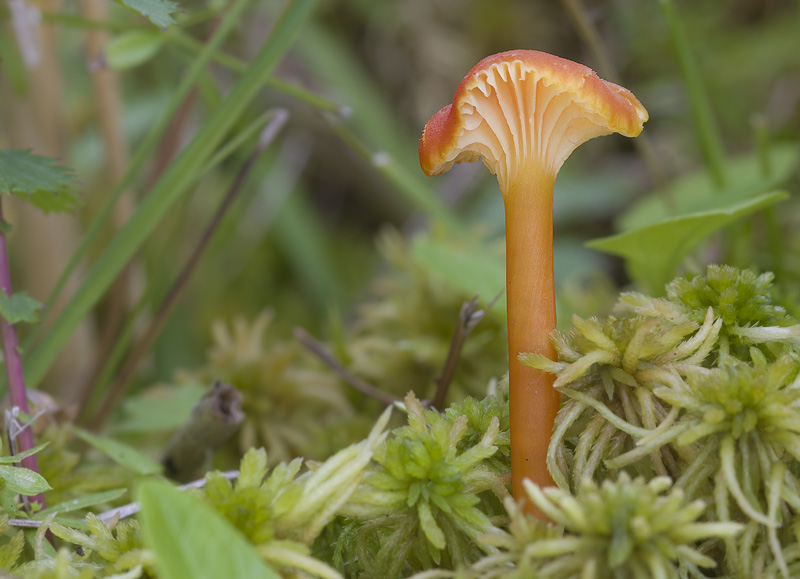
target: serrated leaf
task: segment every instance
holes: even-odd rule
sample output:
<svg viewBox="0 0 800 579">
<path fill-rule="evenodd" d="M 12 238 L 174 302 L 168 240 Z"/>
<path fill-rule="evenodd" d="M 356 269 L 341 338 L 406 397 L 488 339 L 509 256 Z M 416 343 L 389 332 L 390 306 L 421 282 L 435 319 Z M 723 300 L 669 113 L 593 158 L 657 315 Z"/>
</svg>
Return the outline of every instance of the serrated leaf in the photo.
<svg viewBox="0 0 800 579">
<path fill-rule="evenodd" d="M 121 3 L 149 19 L 155 25 L 163 29 L 178 23 L 172 18 L 171 14 L 181 11 L 179 5 L 169 0 L 121 0 Z"/>
<path fill-rule="evenodd" d="M 736 220 L 787 198 L 789 194 L 780 190 L 737 201 L 721 200 L 725 203 L 715 209 L 668 218 L 646 226 L 609 237 L 588 242 L 588 247 L 626 258 L 626 267 L 631 277 L 644 285 L 646 290 L 655 294 L 663 293 L 664 285 L 672 279 L 685 256 L 710 234 Z"/>
<path fill-rule="evenodd" d="M 42 309 L 43 305 L 23 292 L 18 292 L 9 297 L 4 291 L 0 291 L 0 315 L 10 324 L 16 324 L 20 322 L 34 323 L 38 322 L 38 310 Z"/>
<path fill-rule="evenodd" d="M 230 524 L 227 520 L 205 503 L 173 488 L 161 481 L 147 480 L 140 485 L 137 496 L 141 508 L 140 517 L 145 545 L 154 552 L 160 578 L 169 579 L 184 579 L 190 577 L 240 577 L 268 579 L 277 579 L 278 575 L 262 560 L 243 535 Z"/>
<path fill-rule="evenodd" d="M 43 518 L 52 512 L 64 513 L 87 508 L 96 505 L 110 502 L 120 497 L 126 493 L 127 489 L 122 488 L 107 491 L 89 494 L 69 501 L 65 501 L 56 505 L 51 506 L 37 513 L 34 518 L 39 519 Z"/>
<path fill-rule="evenodd" d="M 161 472 L 162 466 L 157 462 L 151 458 L 128 445 L 111 438 L 96 435 L 77 427 L 73 427 L 77 436 L 92 446 L 106 455 L 117 463 L 127 468 L 140 475 L 146 475 L 157 474 Z"/>
<path fill-rule="evenodd" d="M 31 496 L 52 489 L 47 482 L 41 475 L 33 471 L 23 467 L 17 467 L 4 465 L 0 465 L 0 485 L 16 493 Z"/>
<path fill-rule="evenodd" d="M 155 56 L 163 45 L 165 38 L 164 33 L 149 29 L 147 30 L 133 30 L 114 37 L 108 44 L 105 51 L 105 60 L 109 67 L 116 70 L 122 70 L 132 68 L 143 64 Z"/>
<path fill-rule="evenodd" d="M 0 150 L 0 192 L 11 193 L 33 204 L 45 212 L 60 212 L 69 211 L 81 203 L 71 185 L 76 182 L 76 176 L 70 168 L 57 164 L 53 158 L 36 155 L 27 150 Z"/>
</svg>

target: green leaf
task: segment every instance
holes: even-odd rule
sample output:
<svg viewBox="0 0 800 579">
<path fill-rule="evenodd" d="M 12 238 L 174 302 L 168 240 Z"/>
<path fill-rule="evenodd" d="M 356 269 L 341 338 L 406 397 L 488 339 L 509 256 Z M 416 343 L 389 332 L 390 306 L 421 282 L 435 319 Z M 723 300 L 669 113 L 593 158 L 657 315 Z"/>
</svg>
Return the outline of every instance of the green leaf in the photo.
<svg viewBox="0 0 800 579">
<path fill-rule="evenodd" d="M 0 486 L 19 494 L 31 496 L 52 489 L 47 482 L 41 475 L 27 468 L 3 465 L 0 465 Z"/>
<path fill-rule="evenodd" d="M 588 247 L 624 257 L 628 271 L 632 278 L 643 284 L 648 292 L 658 294 L 663 292 L 664 285 L 673 278 L 684 257 L 706 237 L 713 232 L 736 220 L 787 198 L 789 194 L 780 190 L 737 201 L 726 200 L 717 208 L 665 219 L 643 227 L 587 243 Z"/>
<path fill-rule="evenodd" d="M 43 306 L 42 304 L 27 295 L 26 292 L 18 292 L 9 297 L 5 292 L 0 291 L 0 315 L 11 325 L 21 322 L 34 323 L 38 322 L 38 312 Z"/>
<path fill-rule="evenodd" d="M 121 488 L 107 491 L 89 494 L 69 501 L 65 501 L 56 505 L 51 506 L 37 513 L 34 518 L 41 519 L 53 512 L 64 513 L 87 508 L 96 505 L 110 502 L 120 497 L 126 493 L 127 489 Z"/>
<path fill-rule="evenodd" d="M 152 30 L 133 30 L 114 37 L 108 44 L 105 51 L 105 59 L 110 68 L 117 70 L 129 69 L 143 64 L 155 56 L 164 44 L 164 33 Z"/>
<path fill-rule="evenodd" d="M 184 384 L 177 386 L 151 388 L 138 395 L 126 398 L 123 402 L 120 420 L 114 422 L 112 427 L 114 433 L 154 432 L 177 429 L 187 421 L 195 404 L 199 401 L 208 389 L 207 385 L 202 386 L 197 384 Z"/>
<path fill-rule="evenodd" d="M 417 262 L 445 283 L 471 297 L 480 294 L 480 304 L 486 306 L 505 286 L 505 264 L 503 258 L 471 243 L 457 244 L 450 241 L 439 240 L 424 236 L 418 236 L 413 241 L 411 252 Z M 501 295 L 490 311 L 492 315 L 505 319 L 505 295 Z"/>
<path fill-rule="evenodd" d="M 70 168 L 55 164 L 55 159 L 34 154 L 27 150 L 0 150 L 0 192 L 13 193 L 18 197 L 30 202 L 45 212 L 60 212 L 69 211 L 80 204 L 72 185 L 76 180 L 76 176 Z"/>
<path fill-rule="evenodd" d="M 106 455 L 117 463 L 131 470 L 140 475 L 148 475 L 160 473 L 162 469 L 161 465 L 157 462 L 130 446 L 114 439 L 95 435 L 78 427 L 73 427 L 77 436 L 92 446 Z"/>
<path fill-rule="evenodd" d="M 179 5 L 168 0 L 122 0 L 121 3 L 149 19 L 153 24 L 163 29 L 177 23 L 171 15 L 181 10 Z"/>
<path fill-rule="evenodd" d="M 774 190 L 786 181 L 797 168 L 800 149 L 796 143 L 775 145 L 770 148 L 769 162 L 771 169 L 769 176 L 763 174 L 762 163 L 757 153 L 731 157 L 725 161 L 724 171 L 729 186 L 724 190 L 718 189 L 709 171 L 698 171 L 685 176 L 675 181 L 666 187 L 649 195 L 629 209 L 617 222 L 618 230 L 625 231 L 656 223 L 666 218 L 707 210 L 721 203 L 724 199 L 741 198 Z"/>
<path fill-rule="evenodd" d="M 244 578 L 277 579 L 278 575 L 262 561 L 243 535 L 223 517 L 208 505 L 173 488 L 161 481 L 147 480 L 140 485 L 137 495 L 141 508 L 140 517 L 145 545 L 154 552 L 160 576 L 165 579 L 240 577 Z"/>
<path fill-rule="evenodd" d="M 12 456 L 0 456 L 0 464 L 7 464 L 18 463 L 23 459 L 39 452 L 50 444 L 50 441 L 48 441 L 23 452 L 17 454 Z"/>
</svg>

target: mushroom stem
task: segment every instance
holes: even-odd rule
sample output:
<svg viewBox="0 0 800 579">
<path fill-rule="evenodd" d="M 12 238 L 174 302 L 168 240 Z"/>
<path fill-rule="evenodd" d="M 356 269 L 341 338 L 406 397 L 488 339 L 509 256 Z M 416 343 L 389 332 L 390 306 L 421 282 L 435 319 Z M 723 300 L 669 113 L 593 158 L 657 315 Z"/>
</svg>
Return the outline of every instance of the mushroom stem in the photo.
<svg viewBox="0 0 800 579">
<path fill-rule="evenodd" d="M 504 194 L 506 222 L 507 298 L 509 353 L 509 391 L 512 485 L 513 497 L 526 497 L 522 480 L 526 478 L 541 487 L 555 486 L 546 464 L 547 451 L 559 402 L 559 394 L 553 387 L 553 375 L 522 364 L 518 359 L 520 353 L 532 352 L 555 360 L 556 353 L 550 341 L 550 335 L 556 323 L 552 242 L 553 238 L 552 209 L 555 176 L 542 168 L 529 171 L 521 171 L 518 179 L 510 183 Z M 525 507 L 531 514 L 545 518 L 529 501 Z"/>
</svg>

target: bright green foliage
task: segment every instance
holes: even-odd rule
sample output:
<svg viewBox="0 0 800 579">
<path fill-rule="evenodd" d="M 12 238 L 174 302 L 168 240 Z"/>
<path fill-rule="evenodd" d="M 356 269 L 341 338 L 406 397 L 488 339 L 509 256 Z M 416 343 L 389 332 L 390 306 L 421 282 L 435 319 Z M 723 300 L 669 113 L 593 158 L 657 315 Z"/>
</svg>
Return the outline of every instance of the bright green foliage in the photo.
<svg viewBox="0 0 800 579">
<path fill-rule="evenodd" d="M 706 207 L 680 215 L 671 215 L 653 223 L 609 237 L 591 241 L 586 246 L 626 258 L 627 272 L 650 291 L 658 291 L 675 273 L 688 253 L 714 232 L 736 221 L 750 216 L 756 212 L 790 197 L 785 191 L 772 191 L 758 195 L 733 199 L 719 196 L 712 199 Z"/>
<path fill-rule="evenodd" d="M 82 440 L 107 456 L 116 463 L 130 470 L 139 475 L 159 474 L 163 468 L 158 462 L 134 448 L 124 443 L 109 437 L 96 435 L 78 427 L 73 427 L 75 434 Z"/>
<path fill-rule="evenodd" d="M 690 279 L 678 278 L 667 285 L 667 299 L 655 300 L 639 294 L 622 294 L 620 308 L 632 310 L 641 315 L 662 316 L 672 320 L 686 319 L 701 323 L 710 309 L 721 324 L 718 341 L 714 348 L 714 355 L 707 360 L 707 366 L 713 364 L 723 365 L 736 360 L 751 361 L 751 347 L 756 346 L 768 359 L 773 360 L 800 344 L 800 326 L 772 297 L 771 288 L 774 277 L 770 272 L 758 276 L 749 270 L 741 270 L 728 266 L 710 265 L 705 276 L 696 276 Z"/>
<path fill-rule="evenodd" d="M 698 520 L 707 506 L 701 501 L 686 502 L 683 490 L 672 488 L 669 478 L 659 476 L 649 481 L 639 478 L 632 480 L 623 472 L 616 481 L 608 480 L 599 485 L 585 478 L 577 496 L 556 488 L 541 489 L 526 480 L 525 485 L 528 496 L 557 526 L 549 525 L 524 513 L 516 502 L 509 498 L 505 502 L 510 520 L 507 530 L 487 535 L 480 540 L 498 548 L 501 552 L 487 556 L 466 569 L 451 574 L 431 575 L 459 579 L 619 579 L 659 578 L 678 579 L 688 572 L 699 573 L 699 567 L 713 568 L 717 563 L 706 554 L 710 545 L 701 543 L 708 539 L 718 540 L 736 535 L 743 526 L 736 523 L 706 523 Z"/>
<path fill-rule="evenodd" d="M 800 508 L 800 397 L 798 332 L 800 328 L 770 297 L 771 276 L 712 265 L 705 276 L 676 280 L 667 287 L 667 298 L 655 299 L 639 294 L 623 294 L 618 309 L 631 317 L 584 321 L 576 317 L 568 339 L 557 333 L 553 337 L 560 359 L 556 362 L 529 356 L 529 363 L 557 374 L 556 386 L 569 399 L 560 410 L 550 448 L 549 465 L 559 486 L 579 493 L 584 477 L 607 478 L 617 469 L 624 469 L 650 479 L 660 475 L 671 477 L 688 498 L 699 498 L 711 507 L 705 516 L 712 521 L 745 523 L 742 537 L 726 539 L 716 560 L 724 563 L 723 572 L 742 577 L 757 576 L 769 568 L 769 576 L 791 576 L 790 567 L 800 565 L 800 555 L 795 546 L 798 539 L 791 513 Z"/>
<path fill-rule="evenodd" d="M 147 480 L 138 488 L 137 495 L 142 509 L 140 515 L 145 543 L 152 551 L 160 579 L 170 579 L 232 577 L 267 579 L 277 579 L 278 575 L 265 564 L 245 538 L 208 505 L 180 491 L 161 481 Z"/>
<path fill-rule="evenodd" d="M 339 452 L 321 464 L 312 465 L 312 470 L 298 475 L 302 465 L 301 459 L 279 464 L 268 475 L 267 458 L 264 450 L 250 450 L 243 458 L 238 479 L 234 484 L 218 473 L 212 473 L 206 476 L 206 486 L 195 492 L 207 501 L 251 541 L 265 560 L 277 568 L 301 570 L 314 576 L 333 577 L 338 576 L 331 568 L 311 556 L 310 545 L 357 489 L 374 451 L 387 435 L 383 431 L 389 419 L 388 410 L 382 416 L 366 439 Z"/>
<path fill-rule="evenodd" d="M 84 553 L 82 559 L 87 562 L 103 563 L 107 573 L 121 573 L 130 572 L 136 569 L 152 571 L 153 563 L 152 554 L 143 549 L 138 521 L 134 520 L 128 520 L 120 522 L 110 528 L 96 516 L 90 513 L 85 517 L 90 529 L 90 533 L 84 533 L 54 522 L 49 522 L 49 527 L 54 535 L 72 544 L 82 546 Z"/>
<path fill-rule="evenodd" d="M 47 494 L 48 505 L 56 505 L 63 502 L 81 500 L 88 495 L 124 487 L 131 488 L 134 476 L 130 470 L 102 460 L 82 458 L 83 443 L 75 438 L 72 426 L 52 424 L 42 433 L 41 438 L 50 442 L 38 455 L 40 471 L 53 488 Z"/>
<path fill-rule="evenodd" d="M 37 155 L 25 150 L 0 150 L 0 193 L 13 193 L 19 198 L 27 200 L 45 212 L 57 212 L 70 211 L 80 204 L 71 185 L 77 180 L 71 169 L 55 164 L 54 159 Z"/>
<path fill-rule="evenodd" d="M 345 534 L 341 548 L 359 572 L 348 570 L 357 576 L 392 579 L 409 570 L 417 571 L 435 566 L 451 567 L 469 563 L 483 551 L 492 552 L 493 548 L 476 544 L 477 537 L 496 529 L 484 512 L 478 508 L 480 493 L 488 490 L 500 497 L 507 495 L 504 484 L 483 462 L 498 452 L 494 442 L 498 434 L 499 420 L 493 416 L 478 443 L 461 451 L 459 445 L 467 431 L 467 418 L 463 415 L 454 420 L 432 411 L 427 412 L 410 392 L 405 401 L 409 425 L 394 430 L 390 439 L 374 453 L 375 468 L 369 471 L 358 491 L 341 511 L 354 520 Z"/>
<path fill-rule="evenodd" d="M 46 443 L 12 456 L 0 456 L 0 504 L 5 512 L 17 516 L 20 512 L 20 506 L 17 501 L 17 495 L 33 496 L 51 489 L 47 480 L 38 473 L 20 466 L 11 466 L 26 457 L 36 454 L 46 447 Z"/>
<path fill-rule="evenodd" d="M 377 279 L 373 286 L 374 298 L 359 307 L 353 328 L 340 349 L 345 352 L 350 370 L 376 387 L 401 397 L 411 388 L 419 398 L 431 398 L 435 389 L 434 380 L 442 371 L 462 305 L 473 297 L 458 289 L 425 266 L 397 234 L 387 234 L 380 239 L 380 248 L 390 267 L 389 271 Z M 459 365 L 449 389 L 448 401 L 462 400 L 466 394 L 482 398 L 491 379 L 500 377 L 507 372 L 507 342 L 502 316 L 486 315 L 469 335 L 459 360 Z"/>
<path fill-rule="evenodd" d="M 178 23 L 172 18 L 172 14 L 181 11 L 179 5 L 169 0 L 121 0 L 121 3 L 149 19 L 152 23 L 164 29 L 172 25 Z"/>
<path fill-rule="evenodd" d="M 179 380 L 206 383 L 219 380 L 235 387 L 243 396 L 242 408 L 246 416 L 239 433 L 239 447 L 243 453 L 252 447 L 265 446 L 272 464 L 290 460 L 297 456 L 321 460 L 366 433 L 370 427 L 365 420 L 357 418 L 338 381 L 329 373 L 316 368 L 297 343 L 265 345 L 264 333 L 270 323 L 271 314 L 263 313 L 251 322 L 239 317 L 229 326 L 218 320 L 212 328 L 214 343 L 208 354 L 208 365 L 200 370 L 181 373 Z"/>
<path fill-rule="evenodd" d="M 25 543 L 22 531 L 13 529 L 8 524 L 8 515 L 0 515 L 0 537 L 2 537 L 4 543 L 0 547 L 0 569 L 10 571 L 14 569 L 22 552 Z"/>
<path fill-rule="evenodd" d="M 632 448 L 637 439 L 648 433 L 669 413 L 666 405 L 653 395 L 651 383 L 660 380 L 671 380 L 675 370 L 699 366 L 707 356 L 716 341 L 720 325 L 709 313 L 702 325 L 686 320 L 651 319 L 640 316 L 625 318 L 609 317 L 602 320 L 573 317 L 574 326 L 567 337 L 555 331 L 552 338 L 558 354 L 558 361 L 554 362 L 542 356 L 522 356 L 523 363 L 557 374 L 555 385 L 568 399 L 559 412 L 548 455 L 548 466 L 557 484 L 562 488 L 572 488 L 577 492 L 582 479 L 605 476 L 604 462 Z M 668 448 L 662 456 L 654 453 L 652 468 L 660 475 L 668 475 L 665 463 L 674 460 Z"/>
<path fill-rule="evenodd" d="M 34 559 L 15 569 L 15 574 L 23 579 L 137 579 L 143 576 L 145 569 L 152 569 L 151 555 L 141 547 L 137 524 L 134 520 L 113 525 L 113 530 L 93 515 L 86 518 L 91 532 L 86 534 L 53 522 L 54 515 L 50 515 L 37 530 L 34 545 Z M 48 530 L 61 539 L 73 545 L 80 545 L 82 549 L 80 553 L 73 549 L 62 547 L 53 555 L 44 535 Z"/>
<path fill-rule="evenodd" d="M 510 474 L 510 427 L 508 409 L 508 396 L 507 381 L 502 386 L 498 388 L 496 393 L 490 394 L 482 399 L 468 397 L 460 403 L 454 403 L 445 410 L 445 415 L 452 424 L 458 421 L 462 416 L 466 417 L 466 431 L 458 443 L 457 448 L 460 453 L 481 443 L 482 439 L 492 426 L 493 421 L 497 420 L 499 425 L 498 433 L 494 440 L 493 445 L 497 447 L 497 452 L 484 460 L 483 464 L 500 477 Z"/>
<path fill-rule="evenodd" d="M 10 296 L 4 292 L 0 292 L 0 314 L 8 323 L 13 324 L 21 322 L 34 323 L 38 322 L 38 311 L 43 307 L 42 304 L 29 296 L 24 292 L 17 292 Z"/>
<path fill-rule="evenodd" d="M 786 350 L 779 345 L 788 343 L 794 346 L 800 345 L 800 324 L 786 313 L 785 309 L 775 303 L 770 290 L 775 275 L 767 273 L 758 276 L 749 270 L 741 270 L 728 266 L 710 265 L 705 276 L 697 276 L 690 280 L 679 278 L 667 285 L 667 295 L 669 300 L 684 307 L 688 316 L 696 321 L 700 321 L 708 307 L 713 308 L 715 317 L 722 320 L 719 348 L 722 363 L 726 363 L 728 355 L 746 361 L 750 359 L 750 347 L 756 345 L 768 358 L 773 359 Z"/>
<path fill-rule="evenodd" d="M 552 560 L 541 568 L 541 577 L 556 579 L 580 576 L 587 579 L 660 577 L 677 579 L 682 576 L 679 568 L 716 567 L 715 561 L 697 549 L 703 540 L 731 537 L 741 530 L 741 525 L 734 523 L 706 523 L 697 521 L 707 506 L 701 501 L 687 502 L 681 489 L 670 489 L 671 484 L 669 478 L 657 477 L 649 481 L 639 478 L 632 480 L 623 472 L 616 481 L 606 480 L 600 486 L 586 478 L 577 497 L 557 488 L 540 489 L 526 480 L 526 489 L 530 499 L 558 525 L 564 529 L 564 537 L 531 543 L 525 551 L 528 556 Z"/>
</svg>

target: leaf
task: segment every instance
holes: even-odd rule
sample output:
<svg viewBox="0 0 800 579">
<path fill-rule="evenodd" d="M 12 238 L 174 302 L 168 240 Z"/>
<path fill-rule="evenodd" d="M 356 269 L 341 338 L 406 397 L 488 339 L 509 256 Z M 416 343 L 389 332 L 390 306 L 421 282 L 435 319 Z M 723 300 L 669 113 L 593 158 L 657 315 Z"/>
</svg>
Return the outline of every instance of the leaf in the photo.
<svg viewBox="0 0 800 579">
<path fill-rule="evenodd" d="M 503 258 L 472 244 L 457 245 L 451 242 L 433 239 L 426 236 L 418 236 L 413 241 L 411 252 L 415 260 L 443 282 L 471 297 L 480 294 L 480 304 L 486 306 L 505 286 L 505 266 Z M 496 315 L 505 318 L 505 295 L 501 295 L 490 311 L 491 315 Z"/>
<path fill-rule="evenodd" d="M 35 519 L 43 518 L 47 515 L 54 512 L 65 513 L 90 507 L 96 505 L 110 502 L 120 497 L 126 493 L 127 489 L 121 488 L 102 492 L 94 493 L 54 505 L 36 513 Z"/>
<path fill-rule="evenodd" d="M 42 309 L 43 305 L 23 292 L 18 292 L 9 297 L 4 291 L 0 291 L 0 315 L 10 324 L 16 324 L 20 322 L 34 323 L 38 322 L 38 310 Z"/>
<path fill-rule="evenodd" d="M 160 578 L 166 579 L 239 577 L 246 578 L 277 579 L 278 575 L 265 564 L 243 535 L 230 524 L 227 520 L 205 503 L 173 488 L 161 481 L 147 480 L 140 485 L 138 491 L 138 501 L 141 506 L 140 518 L 145 545 L 154 552 Z"/>
<path fill-rule="evenodd" d="M 108 44 L 105 51 L 105 60 L 109 67 L 116 70 L 129 69 L 143 64 L 155 56 L 164 44 L 164 34 L 160 32 L 149 29 L 147 30 L 133 30 L 114 37 Z"/>
<path fill-rule="evenodd" d="M 48 441 L 25 451 L 12 456 L 0 456 L 0 464 L 10 464 L 19 462 L 23 459 L 39 452 L 49 445 L 51 441 Z"/>
<path fill-rule="evenodd" d="M 0 465 L 0 485 L 16 493 L 31 496 L 52 489 L 47 482 L 40 474 L 26 468 L 4 465 Z"/>
<path fill-rule="evenodd" d="M 121 3 L 149 19 L 155 25 L 163 29 L 177 23 L 170 15 L 181 10 L 179 5 L 169 0 L 122 0 Z"/>
<path fill-rule="evenodd" d="M 632 278 L 645 285 L 647 291 L 657 294 L 663 292 L 664 285 L 673 278 L 684 257 L 706 237 L 713 232 L 736 220 L 787 198 L 788 194 L 782 191 L 776 191 L 733 202 L 729 200 L 718 208 L 665 219 L 655 223 L 609 237 L 588 242 L 588 247 L 624 257 L 628 271 Z"/>
<path fill-rule="evenodd" d="M 157 474 L 161 472 L 162 468 L 160 464 L 137 450 L 128 445 L 111 438 L 99 436 L 93 434 L 78 427 L 73 427 L 75 433 L 80 438 L 119 464 L 131 470 L 140 475 L 146 475 Z"/>
<path fill-rule="evenodd" d="M 0 192 L 13 193 L 18 197 L 31 203 L 46 212 L 63 212 L 70 211 L 80 204 L 72 185 L 77 179 L 71 168 L 55 164 L 55 159 L 34 154 L 27 150 L 0 150 Z"/>
<path fill-rule="evenodd" d="M 122 404 L 121 418 L 112 425 L 114 433 L 152 432 L 177 429 L 187 421 L 195 404 L 200 400 L 207 390 L 207 386 L 203 386 L 196 384 L 183 384 L 178 387 L 174 386 L 151 388 L 141 394 L 126 398 Z"/>
<path fill-rule="evenodd" d="M 708 210 L 719 204 L 725 199 L 741 199 L 745 197 L 774 190 L 787 180 L 797 168 L 800 150 L 796 144 L 784 144 L 771 147 L 769 156 L 771 169 L 769 178 L 763 175 L 759 156 L 754 154 L 732 157 L 726 162 L 724 170 L 729 186 L 724 192 L 717 189 L 711 176 L 708 171 L 699 171 L 680 178 L 663 189 L 648 196 L 629 209 L 617 222 L 618 230 L 625 231 L 656 223 L 666 218 Z"/>
</svg>

